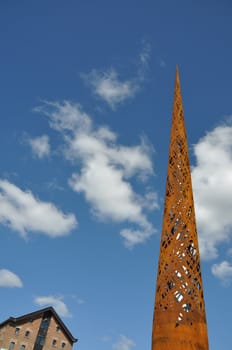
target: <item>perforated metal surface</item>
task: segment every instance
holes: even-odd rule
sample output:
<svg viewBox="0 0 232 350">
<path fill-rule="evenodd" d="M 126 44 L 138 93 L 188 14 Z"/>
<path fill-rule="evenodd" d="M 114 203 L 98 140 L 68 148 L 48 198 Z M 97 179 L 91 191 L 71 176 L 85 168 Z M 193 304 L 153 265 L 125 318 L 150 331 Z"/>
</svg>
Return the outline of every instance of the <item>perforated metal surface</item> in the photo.
<svg viewBox="0 0 232 350">
<path fill-rule="evenodd" d="M 166 191 L 162 233 L 161 240 L 154 315 L 152 342 L 152 350 L 179 350 L 183 349 L 188 350 L 208 350 L 208 341 L 200 262 L 192 189 L 187 142 L 185 128 L 179 77 L 177 69 L 176 76 L 174 101 L 172 123 Z"/>
</svg>

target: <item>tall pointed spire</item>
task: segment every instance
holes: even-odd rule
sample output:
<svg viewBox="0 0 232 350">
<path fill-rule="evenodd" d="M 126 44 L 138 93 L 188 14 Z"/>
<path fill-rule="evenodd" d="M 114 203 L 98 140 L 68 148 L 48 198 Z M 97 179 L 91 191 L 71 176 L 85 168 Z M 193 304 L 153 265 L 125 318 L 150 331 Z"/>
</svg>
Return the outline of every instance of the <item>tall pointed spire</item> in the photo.
<svg viewBox="0 0 232 350">
<path fill-rule="evenodd" d="M 177 66 L 176 74 L 174 100 L 171 133 L 167 179 L 162 233 L 161 240 L 155 303 L 152 340 L 152 350 L 208 350 L 208 341 L 205 309 L 198 242 L 196 227 L 189 158 L 180 85 L 179 75 Z"/>
</svg>

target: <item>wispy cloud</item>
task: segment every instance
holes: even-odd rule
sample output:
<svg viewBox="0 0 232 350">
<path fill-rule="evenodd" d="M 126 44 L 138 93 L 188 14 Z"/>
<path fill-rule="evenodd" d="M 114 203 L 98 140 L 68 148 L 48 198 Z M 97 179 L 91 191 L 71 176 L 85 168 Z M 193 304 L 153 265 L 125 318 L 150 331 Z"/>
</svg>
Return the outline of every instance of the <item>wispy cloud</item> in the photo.
<svg viewBox="0 0 232 350">
<path fill-rule="evenodd" d="M 134 97 L 139 90 L 142 82 L 144 80 L 146 72 L 148 67 L 150 56 L 150 45 L 147 43 L 143 43 L 143 48 L 139 56 L 139 62 L 137 70 L 135 76 L 129 79 L 123 79 L 115 68 L 111 68 L 106 70 L 99 71 L 95 69 L 90 72 L 91 73 L 81 75 L 86 83 L 92 90 L 95 95 L 103 100 L 113 109 L 114 109 L 121 104 L 126 100 Z"/>
<path fill-rule="evenodd" d="M 222 125 L 207 133 L 194 147 L 194 151 L 196 158 L 196 165 L 192 171 L 192 176 L 199 236 L 200 245 L 202 257 L 207 259 L 216 258 L 218 255 L 218 248 L 221 243 L 225 242 L 229 242 L 232 237 L 232 217 L 231 213 L 232 203 L 232 125 Z"/>
<path fill-rule="evenodd" d="M 63 296 L 39 296 L 35 298 L 34 299 L 35 304 L 43 307 L 44 306 L 52 306 L 61 317 L 71 317 L 71 313 L 69 311 L 67 306 L 64 302 L 63 300 Z"/>
<path fill-rule="evenodd" d="M 143 40 L 142 45 L 142 49 L 139 55 L 139 58 L 137 66 L 137 76 L 134 78 L 136 79 L 141 83 L 143 82 L 146 76 L 147 72 L 149 68 L 149 64 L 151 55 L 151 46 L 149 42 L 145 40 Z"/>
<path fill-rule="evenodd" d="M 105 343 L 111 341 L 111 337 L 109 336 L 102 336 L 101 338 L 100 336 L 100 341 L 104 342 Z"/>
<path fill-rule="evenodd" d="M 159 58 L 159 64 L 161 68 L 166 68 L 167 64 L 166 63 L 162 58 Z"/>
<path fill-rule="evenodd" d="M 30 191 L 24 191 L 15 185 L 5 180 L 0 180 L 0 198 L 1 202 L 0 211 L 0 223 L 9 227 L 14 230 L 18 231 L 22 236 L 26 236 L 31 231 L 43 233 L 51 237 L 56 237 L 66 235 L 77 226 L 77 221 L 74 214 L 65 214 L 54 206 L 54 204 L 48 202 L 44 202 L 35 197 Z"/>
<path fill-rule="evenodd" d="M 81 298 L 78 298 L 77 301 L 78 304 L 81 305 L 85 304 L 85 300 Z"/>
<path fill-rule="evenodd" d="M 31 148 L 34 155 L 39 158 L 41 159 L 46 157 L 49 156 L 50 152 L 50 147 L 49 138 L 47 135 L 43 135 L 35 138 L 28 138 L 27 141 Z"/>
<path fill-rule="evenodd" d="M 71 296 L 71 297 L 74 301 L 75 299 L 75 301 L 78 305 L 82 305 L 86 303 L 86 301 L 82 298 L 74 294 L 72 295 Z"/>
<path fill-rule="evenodd" d="M 0 269 L 0 287 L 19 287 L 19 288 L 23 287 L 23 284 L 19 276 L 16 275 L 16 274 L 9 270 L 5 269 Z"/>
<path fill-rule="evenodd" d="M 227 261 L 222 261 L 221 263 L 215 264 L 212 267 L 212 272 L 214 276 L 220 279 L 223 285 L 228 286 L 232 280 L 232 264 L 231 264 Z"/>
<path fill-rule="evenodd" d="M 137 229 L 127 228 L 123 229 L 120 231 L 120 235 L 124 238 L 124 243 L 126 247 L 130 249 L 134 247 L 135 245 L 143 243 L 152 235 L 155 231 L 153 227 L 150 223 L 146 222 L 143 223 L 145 224 L 141 224 L 141 228 Z"/>
<path fill-rule="evenodd" d="M 114 344 L 113 344 L 112 348 L 115 350 L 130 350 L 135 346 L 135 342 L 131 339 L 127 337 L 124 335 L 120 335 L 120 337 L 118 341 Z"/>
<path fill-rule="evenodd" d="M 55 190 L 60 191 L 64 191 L 64 187 L 63 186 L 59 184 L 58 180 L 55 178 L 52 179 L 45 184 L 47 189 L 53 191 Z"/>
<path fill-rule="evenodd" d="M 93 70 L 88 74 L 82 75 L 85 81 L 92 89 L 95 95 L 101 98 L 113 109 L 118 105 L 124 102 L 126 99 L 131 98 L 135 95 L 139 87 L 137 81 L 133 80 L 121 80 L 118 73 L 115 69 L 111 68 L 110 70 L 102 71 Z"/>
<path fill-rule="evenodd" d="M 95 127 L 91 117 L 84 112 L 79 104 L 74 104 L 66 101 L 63 103 L 45 103 L 40 110 L 46 114 L 49 118 L 50 126 L 63 134 L 65 145 L 64 155 L 68 159 L 75 161 L 79 161 L 80 166 L 80 170 L 72 174 L 69 181 L 71 188 L 78 193 L 83 193 L 86 199 L 91 205 L 91 209 L 95 216 L 102 220 L 112 220 L 119 223 L 126 222 L 137 226 L 140 229 L 133 229 L 129 228 L 122 230 L 121 234 L 125 241 L 127 247 L 131 247 L 136 244 L 141 243 L 148 239 L 155 230 L 148 221 L 144 211 L 150 207 L 154 207 L 155 199 L 154 193 L 148 193 L 142 196 L 135 192 L 129 180 L 135 176 L 145 178 L 153 174 L 151 155 L 152 149 L 146 140 L 142 140 L 140 144 L 135 146 L 125 146 L 118 143 L 116 134 L 106 126 Z"/>
</svg>

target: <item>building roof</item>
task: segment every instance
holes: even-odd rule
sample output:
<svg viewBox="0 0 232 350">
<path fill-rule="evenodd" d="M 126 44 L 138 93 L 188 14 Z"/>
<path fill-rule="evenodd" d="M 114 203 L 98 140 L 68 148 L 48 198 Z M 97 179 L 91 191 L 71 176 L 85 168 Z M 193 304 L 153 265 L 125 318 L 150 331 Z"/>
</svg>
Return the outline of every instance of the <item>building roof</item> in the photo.
<svg viewBox="0 0 232 350">
<path fill-rule="evenodd" d="M 35 311 L 31 313 L 20 316 L 16 318 L 14 317 L 10 317 L 6 320 L 1 323 L 0 324 L 0 328 L 1 328 L 7 324 L 14 326 L 25 323 L 29 321 L 34 320 L 38 318 L 45 316 L 43 315 L 53 316 L 60 327 L 64 332 L 72 344 L 76 342 L 77 342 L 78 339 L 74 337 L 73 336 L 61 319 L 56 312 L 52 306 L 46 308 Z"/>
</svg>

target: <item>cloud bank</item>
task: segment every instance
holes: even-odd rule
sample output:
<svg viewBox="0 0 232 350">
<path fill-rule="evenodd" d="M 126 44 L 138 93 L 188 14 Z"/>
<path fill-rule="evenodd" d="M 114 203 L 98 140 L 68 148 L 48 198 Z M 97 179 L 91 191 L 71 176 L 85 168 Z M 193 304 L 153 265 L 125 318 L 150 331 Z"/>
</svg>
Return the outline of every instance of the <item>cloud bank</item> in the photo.
<svg viewBox="0 0 232 350">
<path fill-rule="evenodd" d="M 30 232 L 39 232 L 51 237 L 56 237 L 66 235 L 70 233 L 70 231 L 77 227 L 77 221 L 74 214 L 64 214 L 63 212 L 56 208 L 54 204 L 48 202 L 44 202 L 35 197 L 30 191 L 24 191 L 15 185 L 6 180 L 0 180 L 0 199 L 1 203 L 0 210 L 0 223 L 7 226 L 20 233 L 24 237 Z"/>
<path fill-rule="evenodd" d="M 62 134 L 65 142 L 64 151 L 64 156 L 71 161 L 79 163 L 79 171 L 74 172 L 70 177 L 69 184 L 74 191 L 78 193 L 82 193 L 87 201 L 91 206 L 92 213 L 100 220 L 111 220 L 118 223 L 127 223 L 133 226 L 122 229 L 121 234 L 127 247 L 132 247 L 136 244 L 141 243 L 148 239 L 154 231 L 153 227 L 146 217 L 145 211 L 152 207 L 158 207 L 157 197 L 154 192 L 147 192 L 143 197 L 135 192 L 130 181 L 132 177 L 145 179 L 153 174 L 151 157 L 152 149 L 146 140 L 142 139 L 139 145 L 133 146 L 125 146 L 120 144 L 117 140 L 117 135 L 106 126 L 96 127 L 93 122 L 90 116 L 85 113 L 80 105 L 66 101 L 62 103 L 56 102 L 48 102 L 36 110 L 46 114 L 49 119 L 50 126 Z"/>
<path fill-rule="evenodd" d="M 222 284 L 226 286 L 229 285 L 232 279 L 232 264 L 225 260 L 220 263 L 217 264 L 213 264 L 212 268 L 212 272 L 214 276 L 221 280 Z"/>
<path fill-rule="evenodd" d="M 19 288 L 23 287 L 23 284 L 19 276 L 16 275 L 16 274 L 9 270 L 5 269 L 0 269 L 0 287 L 8 287 L 12 288 L 15 287 L 19 287 Z"/>
<path fill-rule="evenodd" d="M 202 257 L 206 259 L 212 259 L 217 257 L 219 253 L 218 251 L 220 244 L 227 242 L 231 242 L 232 234 L 232 217 L 231 213 L 232 203 L 232 125 L 222 125 L 207 133 L 194 147 L 194 153 L 196 157 L 196 165 L 192 170 L 192 177 L 194 193 L 200 245 Z"/>
<path fill-rule="evenodd" d="M 69 311 L 67 306 L 64 302 L 63 300 L 63 296 L 39 296 L 35 298 L 34 299 L 35 304 L 41 307 L 48 306 L 50 306 L 54 307 L 54 308 L 60 317 L 71 317 L 71 313 Z"/>
</svg>

